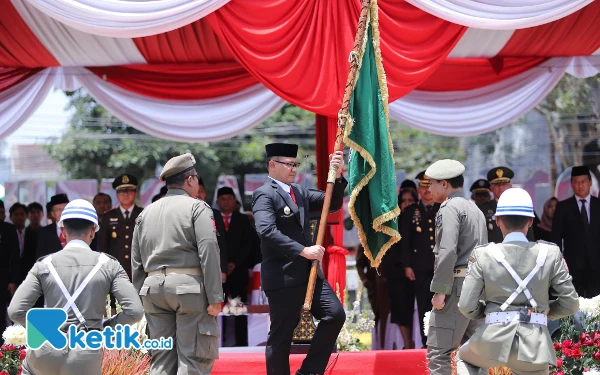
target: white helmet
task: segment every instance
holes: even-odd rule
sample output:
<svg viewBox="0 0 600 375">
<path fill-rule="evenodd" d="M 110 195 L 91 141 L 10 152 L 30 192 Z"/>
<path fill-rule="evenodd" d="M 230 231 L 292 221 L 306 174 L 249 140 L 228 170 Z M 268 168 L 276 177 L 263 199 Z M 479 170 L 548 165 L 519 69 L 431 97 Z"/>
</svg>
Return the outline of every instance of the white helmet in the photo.
<svg viewBox="0 0 600 375">
<path fill-rule="evenodd" d="M 498 201 L 497 208 L 495 215 L 498 216 L 505 216 L 510 215 L 531 217 L 535 217 L 532 200 L 528 192 L 520 188 L 510 188 L 503 192 Z"/>
<path fill-rule="evenodd" d="M 58 224 L 59 227 L 64 227 L 64 220 L 69 219 L 82 219 L 90 221 L 94 224 L 95 232 L 99 231 L 98 217 L 95 209 L 92 204 L 87 201 L 83 199 L 76 199 L 67 204 L 64 209 L 61 215 L 60 220 Z"/>
</svg>

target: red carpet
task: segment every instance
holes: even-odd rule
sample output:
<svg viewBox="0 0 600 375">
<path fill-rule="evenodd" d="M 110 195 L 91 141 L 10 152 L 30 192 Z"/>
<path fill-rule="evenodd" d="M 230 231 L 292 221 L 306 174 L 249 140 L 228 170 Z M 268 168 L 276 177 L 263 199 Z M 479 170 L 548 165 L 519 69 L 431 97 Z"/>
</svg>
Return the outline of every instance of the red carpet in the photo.
<svg viewBox="0 0 600 375">
<path fill-rule="evenodd" d="M 333 354 L 330 359 L 330 365 L 325 375 L 368 375 L 372 374 L 383 375 L 387 374 L 418 375 L 423 375 L 427 374 L 425 359 L 426 350 L 402 350 L 400 351 L 368 351 L 352 353 L 348 352 L 339 353 L 339 357 L 333 362 L 337 354 Z M 220 353 L 220 359 L 216 360 L 212 375 L 229 375 L 250 374 L 265 375 L 266 373 L 264 353 Z M 290 357 L 291 371 L 292 375 L 300 366 L 305 355 L 293 355 Z"/>
</svg>

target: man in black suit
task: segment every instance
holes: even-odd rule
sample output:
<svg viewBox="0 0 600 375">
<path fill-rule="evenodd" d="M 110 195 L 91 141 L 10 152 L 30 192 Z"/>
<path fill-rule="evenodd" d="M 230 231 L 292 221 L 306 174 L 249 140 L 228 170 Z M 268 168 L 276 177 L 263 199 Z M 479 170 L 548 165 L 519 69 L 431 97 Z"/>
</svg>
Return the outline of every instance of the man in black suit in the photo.
<svg viewBox="0 0 600 375">
<path fill-rule="evenodd" d="M 261 284 L 269 301 L 271 325 L 266 350 L 267 375 L 290 374 L 289 356 L 293 332 L 299 320 L 308 282 L 312 260 L 321 261 L 325 250 L 322 246 L 313 245 L 308 221 L 309 211 L 319 211 L 323 207 L 325 195 L 323 191 L 309 190 L 300 185 L 293 184 L 299 164 L 296 160 L 298 145 L 276 143 L 265 146 L 270 180 L 253 192 L 252 206 L 263 257 L 261 268 Z M 336 339 L 345 321 L 345 314 L 341 303 L 319 269 L 313 297 L 311 312 L 320 322 L 314 335 L 307 355 L 296 375 L 323 374 L 335 344 Z M 331 211 L 339 210 L 343 203 L 343 195 L 347 182 L 341 175 L 343 164 L 343 152 L 337 152 L 330 156 L 331 167 L 338 168 L 331 203 Z"/>
<path fill-rule="evenodd" d="M 213 208 L 213 212 L 215 224 L 217 232 L 217 240 L 220 251 L 220 263 L 222 274 L 222 283 L 225 283 L 227 279 L 227 265 L 228 261 L 227 254 L 227 246 L 225 237 L 221 234 L 225 232 L 223 220 L 220 211 Z M 198 176 L 198 185 L 199 183 L 198 193 L 195 198 L 206 202 L 207 195 L 205 187 L 202 178 Z"/>
<path fill-rule="evenodd" d="M 19 243 L 15 226 L 0 220 L 0 255 L 3 261 L 0 264 L 0 332 L 4 332 L 6 325 L 6 306 L 9 300 L 14 294 L 17 288 L 20 279 Z"/>
<path fill-rule="evenodd" d="M 48 213 L 52 220 L 52 224 L 45 226 L 39 230 L 38 237 L 36 255 L 36 260 L 42 257 L 56 252 L 62 249 L 66 244 L 66 240 L 60 231 L 57 224 L 64 208 L 69 202 L 69 200 L 66 194 L 58 194 L 51 197 L 51 199 L 47 206 Z"/>
<path fill-rule="evenodd" d="M 21 272 L 20 283 L 24 280 L 27 274 L 36 262 L 36 254 L 39 231 L 41 228 L 42 219 L 44 218 L 44 213 L 42 205 L 34 201 L 27 206 L 27 216 L 29 220 L 29 224 L 25 230 L 24 241 L 24 248 L 21 254 L 20 265 Z"/>
<path fill-rule="evenodd" d="M 556 209 L 552 225 L 553 242 L 561 248 L 575 287 L 578 294 L 586 298 L 591 298 L 600 294 L 600 279 L 596 274 L 600 259 L 600 200 L 590 194 L 592 183 L 590 169 L 585 166 L 577 166 L 572 168 L 571 175 L 571 186 L 574 193 L 572 197 L 558 203 Z"/>
<path fill-rule="evenodd" d="M 422 322 L 426 312 L 431 311 L 432 307 L 431 301 L 434 294 L 430 290 L 430 286 L 434 273 L 435 255 L 433 251 L 435 244 L 435 217 L 440 207 L 440 203 L 435 203 L 432 194 L 429 190 L 430 182 L 425 176 L 425 171 L 421 171 L 416 177 L 419 181 L 418 192 L 421 198 L 418 203 L 406 208 L 400 217 L 400 232 L 403 239 L 392 246 L 400 246 L 401 262 L 404 267 L 405 276 L 410 280 L 414 281 L 414 289 L 419 315 L 419 322 Z M 423 325 L 419 324 L 423 344 L 427 343 L 423 330 Z M 412 308 L 412 300 L 409 304 Z"/>
<path fill-rule="evenodd" d="M 248 269 L 252 267 L 255 248 L 258 242 L 256 232 L 251 226 L 247 216 L 236 211 L 236 199 L 233 189 L 229 187 L 222 187 L 217 192 L 217 202 L 223 223 L 224 232 L 220 233 L 225 238 L 227 247 L 226 252 L 228 256 L 227 263 L 227 278 L 224 289 L 232 298 L 240 297 L 242 302 L 247 303 L 247 292 L 249 277 L 249 273 Z M 247 316 L 240 316 L 235 319 L 236 346 L 247 346 L 248 341 Z"/>
</svg>

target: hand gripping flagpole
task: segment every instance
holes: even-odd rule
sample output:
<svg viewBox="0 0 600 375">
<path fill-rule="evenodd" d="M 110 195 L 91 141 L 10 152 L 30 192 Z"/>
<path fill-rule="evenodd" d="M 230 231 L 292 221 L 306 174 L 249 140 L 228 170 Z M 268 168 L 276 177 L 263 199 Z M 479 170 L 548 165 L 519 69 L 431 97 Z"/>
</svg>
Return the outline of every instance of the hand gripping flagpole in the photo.
<svg viewBox="0 0 600 375">
<path fill-rule="evenodd" d="M 338 127 L 335 140 L 334 151 L 343 151 L 344 147 L 343 140 L 345 128 L 349 118 L 349 108 L 352 93 L 354 89 L 357 75 L 360 66 L 359 59 L 368 25 L 368 17 L 370 9 L 370 0 L 361 0 L 361 11 L 357 31 L 353 48 L 349 56 L 350 67 L 345 89 L 342 106 L 338 114 Z M 327 226 L 327 222 L 337 171 L 337 167 L 330 167 L 328 174 L 324 201 L 318 231 L 316 244 L 323 247 Z M 312 263 L 303 309 L 305 311 L 310 311 L 316 282 L 319 265 L 319 260 L 313 260 Z"/>
</svg>

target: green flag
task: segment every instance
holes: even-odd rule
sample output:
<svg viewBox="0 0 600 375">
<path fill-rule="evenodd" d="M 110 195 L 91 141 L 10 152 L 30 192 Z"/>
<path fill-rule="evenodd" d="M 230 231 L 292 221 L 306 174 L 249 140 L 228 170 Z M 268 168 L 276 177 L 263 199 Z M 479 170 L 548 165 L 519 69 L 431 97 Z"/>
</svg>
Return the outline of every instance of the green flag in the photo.
<svg viewBox="0 0 600 375">
<path fill-rule="evenodd" d="M 388 99 L 387 86 L 380 53 L 376 3 L 372 1 L 362 54 L 358 56 L 359 72 L 351 98 L 349 113 L 351 117 L 345 130 L 344 141 L 352 150 L 348 165 L 350 200 L 348 210 L 358 230 L 361 243 L 372 267 L 377 267 L 387 250 L 400 239 L 397 219 L 400 211 L 396 194 L 396 180 L 392 141 L 389 133 L 388 112 Z"/>
</svg>

